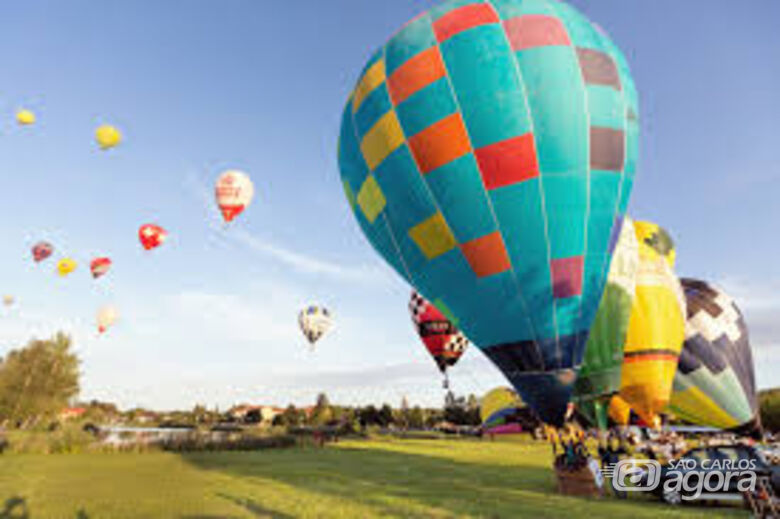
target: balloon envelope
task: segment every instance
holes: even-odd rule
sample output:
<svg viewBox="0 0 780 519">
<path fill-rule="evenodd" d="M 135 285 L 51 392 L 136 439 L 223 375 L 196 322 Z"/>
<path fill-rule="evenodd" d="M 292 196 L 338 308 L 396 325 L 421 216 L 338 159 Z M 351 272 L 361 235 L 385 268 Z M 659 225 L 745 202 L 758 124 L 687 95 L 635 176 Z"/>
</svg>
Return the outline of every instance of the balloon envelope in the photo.
<svg viewBox="0 0 780 519">
<path fill-rule="evenodd" d="M 685 330 L 685 340 L 680 357 L 669 408 L 677 417 L 697 425 L 729 429 L 755 426 L 757 421 L 757 404 L 754 368 L 747 327 L 739 309 L 731 298 L 720 289 L 703 281 L 692 279 L 681 279 L 687 302 L 687 318 Z"/>
<path fill-rule="evenodd" d="M 115 147 L 121 142 L 122 136 L 120 132 L 116 127 L 109 125 L 103 125 L 97 128 L 95 135 L 96 140 L 101 149 L 106 150 Z"/>
<path fill-rule="evenodd" d="M 144 224 L 139 229 L 139 239 L 144 249 L 149 250 L 156 248 L 163 244 L 167 238 L 168 234 L 162 227 L 154 224 Z"/>
<path fill-rule="evenodd" d="M 510 423 L 512 419 L 525 405 L 515 391 L 507 387 L 498 387 L 490 391 L 481 399 L 480 406 L 480 417 L 484 428 L 492 428 Z"/>
<path fill-rule="evenodd" d="M 90 264 L 90 268 L 93 278 L 97 279 L 98 278 L 106 274 L 110 268 L 112 264 L 111 259 L 106 257 L 100 257 L 92 260 Z"/>
<path fill-rule="evenodd" d="M 494 2 L 445 2 L 409 22 L 370 58 L 344 110 L 339 145 L 339 164 L 346 196 L 365 235 L 386 261 L 427 299 L 441 301 L 459 321 L 458 326 L 505 374 L 523 398 L 546 422 L 562 423 L 590 327 L 602 294 L 612 249 L 633 182 L 638 140 L 638 108 L 636 92 L 625 60 L 614 44 L 574 9 L 563 3 L 522 0 Z"/>
<path fill-rule="evenodd" d="M 34 113 L 29 110 L 23 109 L 16 112 L 16 120 L 19 125 L 33 125 L 36 121 L 36 117 Z"/>
<path fill-rule="evenodd" d="M 298 318 L 300 329 L 312 347 L 318 341 L 332 328 L 333 322 L 331 314 L 329 310 L 319 305 L 309 305 L 300 311 Z"/>
<path fill-rule="evenodd" d="M 57 262 L 56 266 L 56 270 L 58 274 L 62 277 L 66 276 L 73 272 L 77 267 L 76 261 L 71 258 L 63 258 Z"/>
<path fill-rule="evenodd" d="M 443 374 L 448 368 L 456 364 L 464 352 L 468 344 L 468 340 L 439 309 L 416 292 L 412 291 L 409 306 L 410 314 L 416 330 L 421 340 Z"/>
<path fill-rule="evenodd" d="M 664 411 L 669 401 L 674 377 L 684 337 L 685 315 L 685 298 L 679 281 L 673 270 L 675 255 L 674 243 L 668 233 L 656 224 L 645 222 L 633 222 L 639 246 L 639 262 L 636 279 L 636 293 L 633 303 L 623 352 L 624 356 L 621 374 L 621 396 L 645 423 L 659 426 L 659 413 Z"/>
<path fill-rule="evenodd" d="M 14 296 L 10 295 L 4 295 L 2 299 L 4 306 L 10 306 L 14 304 L 15 300 Z"/>
<path fill-rule="evenodd" d="M 54 248 L 49 242 L 42 241 L 35 244 L 32 249 L 32 255 L 35 262 L 40 262 L 46 259 L 52 255 Z"/>
<path fill-rule="evenodd" d="M 221 174 L 217 180 L 215 188 L 215 193 L 216 201 L 225 221 L 230 222 L 238 215 L 244 211 L 251 202 L 254 196 L 254 187 L 252 182 L 248 175 L 240 171 L 230 170 Z"/>
<path fill-rule="evenodd" d="M 99 333 L 103 333 L 117 321 L 119 317 L 119 311 L 113 306 L 108 305 L 100 308 L 97 313 L 96 320 Z"/>
</svg>

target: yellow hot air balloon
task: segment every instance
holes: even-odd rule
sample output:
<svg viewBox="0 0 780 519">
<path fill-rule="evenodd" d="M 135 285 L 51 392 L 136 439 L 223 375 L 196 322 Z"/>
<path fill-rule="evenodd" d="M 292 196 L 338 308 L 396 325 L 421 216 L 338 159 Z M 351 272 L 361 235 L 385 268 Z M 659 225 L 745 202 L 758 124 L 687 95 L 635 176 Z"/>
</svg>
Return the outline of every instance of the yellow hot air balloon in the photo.
<svg viewBox="0 0 780 519">
<path fill-rule="evenodd" d="M 71 258 L 63 258 L 57 262 L 56 267 L 56 271 L 61 277 L 65 277 L 71 273 L 76 269 L 77 265 L 76 261 Z"/>
<path fill-rule="evenodd" d="M 95 138 L 101 149 L 106 150 L 116 146 L 122 141 L 122 136 L 120 132 L 116 127 L 109 125 L 103 125 L 98 127 L 95 134 Z"/>
<path fill-rule="evenodd" d="M 5 306 L 11 306 L 14 304 L 15 300 L 14 296 L 10 295 L 4 295 L 2 299 Z"/>
<path fill-rule="evenodd" d="M 35 114 L 31 111 L 26 109 L 20 109 L 16 114 L 16 120 L 19 125 L 31 125 L 36 122 L 36 118 Z"/>
<path fill-rule="evenodd" d="M 119 319 L 119 311 L 114 307 L 110 305 L 107 305 L 100 308 L 97 314 L 96 319 L 98 329 L 99 333 L 103 333 Z"/>
<path fill-rule="evenodd" d="M 620 395 L 645 423 L 655 426 L 660 423 L 658 414 L 665 410 L 670 398 L 674 378 L 684 338 L 686 306 L 684 294 L 679 280 L 673 270 L 675 259 L 674 243 L 668 233 L 656 224 L 645 222 L 634 222 L 636 236 L 639 243 L 639 262 L 636 280 L 636 292 L 632 307 L 624 349 Z"/>
</svg>

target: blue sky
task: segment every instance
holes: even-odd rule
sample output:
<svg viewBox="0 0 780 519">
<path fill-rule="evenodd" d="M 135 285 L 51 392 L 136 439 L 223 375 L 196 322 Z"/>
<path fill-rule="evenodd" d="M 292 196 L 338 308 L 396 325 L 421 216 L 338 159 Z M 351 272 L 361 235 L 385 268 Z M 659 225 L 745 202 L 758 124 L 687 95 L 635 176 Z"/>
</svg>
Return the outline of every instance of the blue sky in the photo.
<svg viewBox="0 0 780 519">
<path fill-rule="evenodd" d="M 442 396 L 437 370 L 413 334 L 406 309 L 408 289 L 381 261 L 362 236 L 343 197 L 335 158 L 340 111 L 363 63 L 400 25 L 435 2 L 417 0 L 347 0 L 290 2 L 226 1 L 45 2 L 33 1 L 4 3 L 0 58 L 4 79 L 0 93 L 0 185 L 5 196 L 0 207 L 0 292 L 16 294 L 20 304 L 0 315 L 0 352 L 60 328 L 72 332 L 83 360 L 83 396 L 159 408 L 190 406 L 198 402 L 224 407 L 239 401 L 309 403 L 321 389 L 343 403 L 373 401 L 439 403 Z M 773 23 L 780 18 L 779 2 L 578 0 L 571 2 L 607 31 L 628 56 L 641 97 L 642 149 L 630 214 L 667 226 L 678 242 L 678 273 L 713 280 L 728 288 L 746 311 L 756 353 L 758 380 L 762 387 L 778 385 L 780 364 L 780 277 L 776 226 L 780 219 L 780 163 L 777 124 L 780 119 L 780 36 Z M 253 177 L 257 190 L 255 204 L 228 230 L 222 229 L 211 202 L 213 180 L 226 168 L 244 169 Z M 320 301 L 335 312 L 338 326 L 313 355 L 307 353 L 295 319 L 299 306 Z M 460 392 L 483 392 L 503 380 L 474 348 L 453 373 L 453 387 Z M 38 239 L 50 239 L 59 252 L 79 259 L 81 269 L 65 280 L 53 276 L 53 263 L 33 265 L 27 249 Z M 136 236 L 139 224 L 156 221 L 170 231 L 170 242 L 149 254 L 140 249 Z M 119 126 L 127 139 L 121 147 L 101 154 L 91 141 L 95 127 L 106 122 Z M 123 318 L 109 334 L 97 339 L 93 326 L 95 309 L 113 301 Z M 111 255 L 115 270 L 95 284 L 85 264 L 97 254 Z M 40 123 L 28 128 L 15 127 L 12 113 L 21 106 L 35 110 Z"/>
</svg>

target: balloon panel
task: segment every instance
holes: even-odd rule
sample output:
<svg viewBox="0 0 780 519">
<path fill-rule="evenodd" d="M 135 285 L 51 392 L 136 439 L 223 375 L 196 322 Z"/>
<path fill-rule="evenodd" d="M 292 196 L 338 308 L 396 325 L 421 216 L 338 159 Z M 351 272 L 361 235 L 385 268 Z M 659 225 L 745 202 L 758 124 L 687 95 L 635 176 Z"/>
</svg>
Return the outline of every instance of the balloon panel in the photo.
<svg viewBox="0 0 780 519">
<path fill-rule="evenodd" d="M 545 421 L 561 421 L 575 378 L 573 369 L 581 363 L 586 337 L 604 288 L 612 236 L 625 210 L 635 168 L 638 131 L 636 93 L 625 61 L 615 46 L 576 11 L 562 3 L 525 0 L 504 0 L 492 2 L 444 2 L 407 24 L 369 60 L 344 111 L 339 148 L 339 161 L 345 192 L 362 229 L 378 252 L 428 300 L 442 300 L 459 320 L 464 333 L 492 359 Z"/>
<path fill-rule="evenodd" d="M 731 298 L 721 290 L 703 281 L 683 278 L 682 283 L 685 292 L 687 307 L 686 336 L 679 362 L 669 408 L 676 416 L 694 424 L 729 429 L 740 427 L 756 419 L 757 405 L 754 369 L 747 327 L 739 309 Z"/>
</svg>

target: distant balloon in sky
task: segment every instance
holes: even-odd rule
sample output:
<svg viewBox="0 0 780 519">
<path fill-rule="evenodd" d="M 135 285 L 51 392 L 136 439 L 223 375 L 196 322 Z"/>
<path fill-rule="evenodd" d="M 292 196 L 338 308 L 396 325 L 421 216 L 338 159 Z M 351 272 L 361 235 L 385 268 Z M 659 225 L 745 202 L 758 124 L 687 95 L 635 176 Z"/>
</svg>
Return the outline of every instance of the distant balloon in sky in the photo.
<svg viewBox="0 0 780 519">
<path fill-rule="evenodd" d="M 120 132 L 116 127 L 109 125 L 103 125 L 97 128 L 95 135 L 96 140 L 101 149 L 106 150 L 116 146 L 122 141 L 122 136 Z"/>
<path fill-rule="evenodd" d="M 103 333 L 117 321 L 119 317 L 119 311 L 113 306 L 107 305 L 100 308 L 97 313 L 96 320 L 99 333 Z"/>
<path fill-rule="evenodd" d="M 32 255 L 35 262 L 40 262 L 48 258 L 52 255 L 54 248 L 49 242 L 42 241 L 35 244 L 32 248 Z"/>
<path fill-rule="evenodd" d="M 329 332 L 333 325 L 332 315 L 328 309 L 322 306 L 316 305 L 309 305 L 300 311 L 298 318 L 300 328 L 313 350 L 315 345 L 323 336 Z"/>
<path fill-rule="evenodd" d="M 71 258 L 63 258 L 57 262 L 56 266 L 56 270 L 59 276 L 64 277 L 71 273 L 77 268 L 77 264 L 75 260 Z"/>
<path fill-rule="evenodd" d="M 614 43 L 575 9 L 560 1 L 504 0 L 494 2 L 441 2 L 405 25 L 369 58 L 344 109 L 339 142 L 339 164 L 346 197 L 366 237 L 385 260 L 429 301 L 441 301 L 451 312 L 464 334 L 489 357 L 544 422 L 562 425 L 591 326 L 603 292 L 614 243 L 628 202 L 634 178 L 639 138 L 637 94 L 625 59 Z"/>
<path fill-rule="evenodd" d="M 144 249 L 149 250 L 156 248 L 163 244 L 167 238 L 167 232 L 160 226 L 153 224 L 144 224 L 139 229 L 139 239 Z"/>
<path fill-rule="evenodd" d="M 10 295 L 4 295 L 2 299 L 4 306 L 11 306 L 14 304 L 15 300 L 14 296 Z"/>
<path fill-rule="evenodd" d="M 90 264 L 90 268 L 93 278 L 97 279 L 98 278 L 106 274 L 109 270 L 112 264 L 111 258 L 106 257 L 100 257 L 92 260 Z"/>
<path fill-rule="evenodd" d="M 35 114 L 31 111 L 26 109 L 20 109 L 16 114 L 16 120 L 18 124 L 23 126 L 30 125 L 34 124 L 36 122 L 36 118 Z"/>
<path fill-rule="evenodd" d="M 230 222 L 238 215 L 243 212 L 253 199 L 254 193 L 254 186 L 249 176 L 245 173 L 235 170 L 224 171 L 218 178 L 215 187 L 215 193 L 216 201 L 225 221 Z"/>
<path fill-rule="evenodd" d="M 463 334 L 445 315 L 440 309 L 413 290 L 409 302 L 409 310 L 416 331 L 428 352 L 433 358 L 441 372 L 445 377 L 444 387 L 448 388 L 447 370 L 456 364 L 463 354 L 468 344 L 468 340 Z"/>
</svg>

